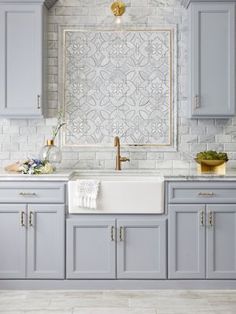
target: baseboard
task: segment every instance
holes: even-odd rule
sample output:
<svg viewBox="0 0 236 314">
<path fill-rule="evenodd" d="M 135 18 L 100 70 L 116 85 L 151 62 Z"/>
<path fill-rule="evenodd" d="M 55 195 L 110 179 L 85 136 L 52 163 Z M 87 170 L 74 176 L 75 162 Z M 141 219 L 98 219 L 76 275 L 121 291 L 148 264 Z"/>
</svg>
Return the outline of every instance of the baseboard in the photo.
<svg viewBox="0 0 236 314">
<path fill-rule="evenodd" d="M 175 289 L 236 289 L 236 280 L 0 280 L 0 290 L 42 290 L 47 289 L 52 290 L 54 289 L 71 290 L 132 290 Z"/>
</svg>

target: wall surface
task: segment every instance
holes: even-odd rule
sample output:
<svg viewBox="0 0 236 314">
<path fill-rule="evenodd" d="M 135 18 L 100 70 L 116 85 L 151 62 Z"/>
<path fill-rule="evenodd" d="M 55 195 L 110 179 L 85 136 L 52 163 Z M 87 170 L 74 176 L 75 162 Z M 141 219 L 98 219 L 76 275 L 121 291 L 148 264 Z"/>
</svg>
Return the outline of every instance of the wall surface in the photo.
<svg viewBox="0 0 236 314">
<path fill-rule="evenodd" d="M 131 162 L 125 164 L 124 168 L 142 169 L 173 168 L 184 168 L 195 167 L 193 159 L 196 152 L 208 149 L 221 150 L 228 152 L 231 159 L 229 166 L 236 166 L 236 118 L 230 119 L 222 119 L 192 120 L 188 118 L 188 108 L 190 104 L 188 97 L 188 51 L 187 47 L 188 33 L 188 12 L 181 5 L 179 0 L 126 0 L 127 11 L 124 17 L 125 24 L 140 27 L 153 27 L 163 25 L 176 25 L 178 30 L 177 39 L 178 55 L 177 59 L 178 89 L 177 105 L 178 121 L 178 148 L 176 152 L 164 152 L 158 151 L 153 148 L 148 149 L 133 148 L 122 150 L 122 154 L 130 157 Z M 48 117 L 55 117 L 58 105 L 58 90 L 60 91 L 58 84 L 58 49 L 60 44 L 58 40 L 59 36 L 58 30 L 60 25 L 75 25 L 99 27 L 113 24 L 113 18 L 110 12 L 111 0 L 59 0 L 54 7 L 50 9 L 48 19 L 48 87 L 49 91 L 48 112 Z M 37 157 L 39 151 L 46 139 L 50 137 L 52 127 L 56 122 L 56 118 L 48 118 L 43 120 L 0 120 L 0 166 L 29 157 Z M 86 169 L 99 168 L 113 169 L 115 152 L 111 142 L 111 147 L 107 149 L 102 148 L 69 148 L 63 149 L 63 160 L 62 167 L 82 168 Z"/>
</svg>

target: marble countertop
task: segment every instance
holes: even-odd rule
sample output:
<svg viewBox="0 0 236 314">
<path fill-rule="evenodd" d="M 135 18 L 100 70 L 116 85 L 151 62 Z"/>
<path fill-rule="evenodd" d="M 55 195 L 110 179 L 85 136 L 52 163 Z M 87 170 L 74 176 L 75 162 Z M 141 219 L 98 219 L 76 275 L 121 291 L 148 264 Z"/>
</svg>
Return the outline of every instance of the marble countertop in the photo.
<svg viewBox="0 0 236 314">
<path fill-rule="evenodd" d="M 133 176 L 148 177 L 163 176 L 166 181 L 186 181 L 184 180 L 192 181 L 190 180 L 197 181 L 236 181 L 236 169 L 231 169 L 227 171 L 225 175 L 207 174 L 198 174 L 196 170 L 178 169 L 170 169 L 144 170 L 140 169 L 138 170 L 124 170 L 120 171 L 98 170 L 82 170 L 74 171 L 73 177 L 81 177 L 106 176 Z"/>
<path fill-rule="evenodd" d="M 113 176 L 120 177 L 125 176 L 134 177 L 138 176 L 143 177 L 148 177 L 163 176 L 166 181 L 186 181 L 184 180 L 192 181 L 236 181 L 236 169 L 227 169 L 226 175 L 204 174 L 198 174 L 195 170 L 177 169 L 174 170 L 170 169 L 144 170 L 146 169 L 114 171 L 116 170 L 86 170 L 67 169 L 58 171 L 52 174 L 42 175 L 26 175 L 18 173 L 12 173 L 4 171 L 5 170 L 0 171 L 0 181 L 67 181 L 73 178 L 95 177 L 104 176 Z"/>
<path fill-rule="evenodd" d="M 34 175 L 30 175 L 12 172 L 8 172 L 3 170 L 0 171 L 0 181 L 66 181 L 70 180 L 74 172 L 70 169 L 65 170 L 57 171 L 52 174 Z"/>
</svg>

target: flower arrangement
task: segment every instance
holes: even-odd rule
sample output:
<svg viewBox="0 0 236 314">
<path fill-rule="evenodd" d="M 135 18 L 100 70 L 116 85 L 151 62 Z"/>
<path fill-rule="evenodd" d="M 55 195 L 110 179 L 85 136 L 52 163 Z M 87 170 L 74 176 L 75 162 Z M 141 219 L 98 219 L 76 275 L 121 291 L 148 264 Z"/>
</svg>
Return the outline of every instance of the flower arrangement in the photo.
<svg viewBox="0 0 236 314">
<path fill-rule="evenodd" d="M 19 172 L 23 174 L 37 175 L 40 174 L 48 174 L 53 173 L 54 169 L 52 164 L 46 161 L 42 161 L 38 159 L 26 159 L 28 160 L 21 161 L 17 161 L 17 162 L 7 166 L 5 168 L 6 171 L 17 172 Z"/>
<path fill-rule="evenodd" d="M 42 161 L 38 159 L 29 159 L 25 161 L 19 166 L 19 171 L 23 174 L 49 174 L 53 172 L 54 171 L 53 167 L 50 163 L 46 161 Z"/>
<path fill-rule="evenodd" d="M 53 128 L 52 137 L 50 141 L 49 139 L 50 144 L 43 147 L 40 153 L 40 159 L 33 158 L 29 158 L 23 161 L 18 161 L 5 167 L 5 171 L 19 172 L 23 174 L 35 175 L 44 174 L 49 174 L 54 172 L 56 168 L 55 167 L 55 162 L 61 162 L 61 153 L 59 149 L 54 145 L 54 141 L 60 130 L 66 123 L 62 121 L 63 115 L 61 110 L 58 115 L 58 120 L 57 125 Z"/>
</svg>

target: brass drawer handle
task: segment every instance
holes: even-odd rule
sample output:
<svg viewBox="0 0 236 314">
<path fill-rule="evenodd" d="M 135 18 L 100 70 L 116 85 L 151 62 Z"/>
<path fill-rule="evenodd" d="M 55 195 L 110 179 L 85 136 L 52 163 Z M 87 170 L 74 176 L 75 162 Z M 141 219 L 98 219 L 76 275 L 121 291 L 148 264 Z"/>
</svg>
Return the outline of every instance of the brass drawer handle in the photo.
<svg viewBox="0 0 236 314">
<path fill-rule="evenodd" d="M 34 212 L 30 211 L 29 216 L 29 226 L 32 227 L 34 226 L 33 222 Z"/>
<path fill-rule="evenodd" d="M 19 195 L 22 196 L 26 197 L 30 197 L 34 196 L 34 198 L 37 194 L 33 192 L 20 192 Z"/>
<path fill-rule="evenodd" d="M 111 226 L 111 241 L 115 241 L 115 227 L 113 226 Z"/>
<path fill-rule="evenodd" d="M 213 196 L 216 194 L 213 192 L 199 192 L 198 194 L 199 196 L 203 196 L 208 197 Z"/>
<path fill-rule="evenodd" d="M 20 213 L 20 225 L 23 227 L 25 227 L 25 213 L 26 212 L 22 211 Z"/>
<path fill-rule="evenodd" d="M 204 210 L 201 210 L 200 213 L 200 222 L 201 226 L 204 226 L 205 219 L 205 215 Z"/>
<path fill-rule="evenodd" d="M 214 215 L 212 211 L 210 211 L 209 214 L 209 226 L 212 227 L 214 226 Z"/>
<path fill-rule="evenodd" d="M 120 241 L 124 241 L 125 236 L 125 232 L 124 227 L 120 227 L 119 232 L 119 237 Z"/>
</svg>

